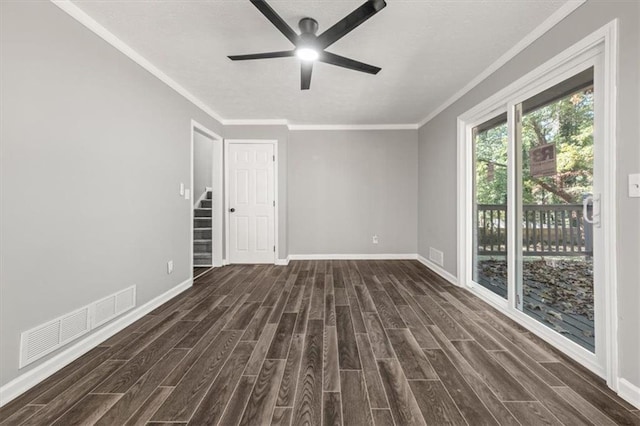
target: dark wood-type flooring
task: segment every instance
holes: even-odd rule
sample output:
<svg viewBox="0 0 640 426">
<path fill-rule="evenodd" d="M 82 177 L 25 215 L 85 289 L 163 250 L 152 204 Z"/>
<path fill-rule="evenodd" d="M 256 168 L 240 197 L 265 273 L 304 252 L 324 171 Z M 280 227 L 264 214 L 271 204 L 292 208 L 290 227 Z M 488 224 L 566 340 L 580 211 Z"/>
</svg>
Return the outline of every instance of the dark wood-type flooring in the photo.
<svg viewBox="0 0 640 426">
<path fill-rule="evenodd" d="M 196 281 L 194 287 L 166 303 L 10 403 L 0 410 L 1 424 L 48 425 L 98 424 L 103 425 L 156 424 L 231 425 L 378 425 L 543 425 L 600 425 L 629 424 L 640 425 L 640 416 L 635 408 L 619 398 L 598 379 L 466 291 L 449 284 L 415 261 L 296 261 L 287 266 L 230 266 L 211 270 Z"/>
</svg>

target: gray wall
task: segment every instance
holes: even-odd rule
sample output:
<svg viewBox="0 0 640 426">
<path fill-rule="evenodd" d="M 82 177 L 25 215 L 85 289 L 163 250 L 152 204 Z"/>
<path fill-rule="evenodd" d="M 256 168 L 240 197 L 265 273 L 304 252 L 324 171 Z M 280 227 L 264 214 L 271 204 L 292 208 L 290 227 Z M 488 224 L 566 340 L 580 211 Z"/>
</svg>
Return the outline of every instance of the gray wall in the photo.
<svg viewBox="0 0 640 426">
<path fill-rule="evenodd" d="M 18 370 L 19 337 L 21 332 L 133 284 L 137 285 L 137 304 L 141 305 L 189 278 L 190 213 L 192 205 L 178 195 L 180 181 L 189 186 L 191 118 L 221 135 L 222 126 L 55 6 L 48 2 L 1 2 L 1 9 L 1 153 L 0 306 L 0 384 L 4 384 L 50 357 Z M 166 274 L 166 261 L 174 259 L 175 269 L 172 275 Z"/>
<path fill-rule="evenodd" d="M 213 188 L 213 152 L 214 140 L 197 131 L 194 131 L 194 181 L 192 193 L 194 207 L 200 197 L 205 192 L 207 187 Z"/>
<path fill-rule="evenodd" d="M 288 197 L 287 187 L 288 177 L 288 145 L 289 131 L 287 125 L 227 125 L 225 128 L 225 139 L 250 139 L 277 140 L 278 152 L 278 230 L 278 259 L 285 259 L 288 255 Z"/>
<path fill-rule="evenodd" d="M 289 254 L 330 254 L 417 253 L 417 215 L 418 137 L 416 130 L 380 131 L 291 131 L 289 138 Z M 376 233 L 379 237 L 379 245 L 372 244 L 372 237 Z"/>
<path fill-rule="evenodd" d="M 615 18 L 619 18 L 619 75 L 617 135 L 617 149 L 618 271 L 620 366 L 621 377 L 640 387 L 640 309 L 640 220 L 640 199 L 627 197 L 627 174 L 640 172 L 640 129 L 638 125 L 640 118 L 639 96 L 640 30 L 640 3 L 635 1 L 589 1 L 458 101 L 420 129 L 419 220 L 419 253 L 427 257 L 430 245 L 445 252 L 445 270 L 455 275 L 457 242 L 456 231 L 456 119 L 461 114 Z"/>
</svg>

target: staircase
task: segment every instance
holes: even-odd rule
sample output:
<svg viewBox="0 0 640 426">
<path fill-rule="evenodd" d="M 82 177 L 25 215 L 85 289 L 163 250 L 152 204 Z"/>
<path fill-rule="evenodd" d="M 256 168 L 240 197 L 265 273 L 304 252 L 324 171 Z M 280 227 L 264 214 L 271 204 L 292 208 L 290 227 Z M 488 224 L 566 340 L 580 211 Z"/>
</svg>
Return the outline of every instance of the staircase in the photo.
<svg viewBox="0 0 640 426">
<path fill-rule="evenodd" d="M 193 249 L 194 263 L 194 267 L 203 266 L 212 266 L 212 191 L 207 191 L 205 198 L 199 202 L 199 205 L 194 208 L 194 245 Z"/>
</svg>

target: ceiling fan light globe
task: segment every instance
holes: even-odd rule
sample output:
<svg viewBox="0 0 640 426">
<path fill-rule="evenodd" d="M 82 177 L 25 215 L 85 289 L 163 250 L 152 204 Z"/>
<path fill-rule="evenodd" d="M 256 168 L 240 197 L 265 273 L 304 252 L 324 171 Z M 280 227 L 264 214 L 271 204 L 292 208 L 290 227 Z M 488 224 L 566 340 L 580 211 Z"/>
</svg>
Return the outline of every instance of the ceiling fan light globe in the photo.
<svg viewBox="0 0 640 426">
<path fill-rule="evenodd" d="M 296 56 L 300 59 L 304 61 L 314 61 L 318 59 L 319 55 L 318 51 L 315 50 L 310 48 L 300 48 L 296 50 Z"/>
</svg>

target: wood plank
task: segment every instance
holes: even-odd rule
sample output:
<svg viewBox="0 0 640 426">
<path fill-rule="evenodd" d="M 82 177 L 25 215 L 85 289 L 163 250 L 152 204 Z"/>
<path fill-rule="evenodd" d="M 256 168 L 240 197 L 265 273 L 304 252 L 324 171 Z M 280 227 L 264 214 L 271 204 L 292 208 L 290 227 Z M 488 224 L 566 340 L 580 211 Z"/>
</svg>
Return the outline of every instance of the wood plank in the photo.
<svg viewBox="0 0 640 426">
<path fill-rule="evenodd" d="M 463 330 L 445 311 L 429 296 L 416 296 L 415 298 L 418 303 L 449 340 L 458 340 L 471 339 L 470 335 Z"/>
<path fill-rule="evenodd" d="M 172 349 L 132 386 L 127 391 L 96 423 L 96 425 L 103 426 L 107 426 L 117 424 L 123 424 L 136 412 L 168 375 L 179 361 L 184 358 L 188 350 L 186 349 Z"/>
<path fill-rule="evenodd" d="M 475 341 L 454 341 L 452 343 L 455 347 L 491 388 L 501 401 L 533 401 L 536 399 L 517 381 L 488 353 Z M 494 355 L 498 352 L 493 352 Z"/>
<path fill-rule="evenodd" d="M 372 298 L 367 289 L 363 286 L 354 286 L 355 292 L 359 301 L 361 308 L 362 312 L 376 312 L 376 306 Z"/>
<path fill-rule="evenodd" d="M 270 425 L 271 426 L 290 426 L 292 413 L 292 407 L 275 407 Z"/>
<path fill-rule="evenodd" d="M 389 406 L 378 370 L 377 364 L 373 353 L 371 347 L 368 335 L 364 334 L 357 334 L 356 337 L 358 345 L 361 361 L 371 407 L 376 408 L 388 408 Z"/>
<path fill-rule="evenodd" d="M 312 289 L 312 285 L 309 283 L 305 288 L 302 299 L 295 328 L 293 333 L 300 334 L 304 334 L 306 330 L 308 323 L 311 295 Z"/>
<path fill-rule="evenodd" d="M 391 412 L 389 409 L 372 409 L 372 414 L 375 426 L 395 426 Z"/>
<path fill-rule="evenodd" d="M 347 305 L 349 304 L 347 292 L 345 288 L 334 288 L 335 296 L 335 305 Z"/>
<path fill-rule="evenodd" d="M 367 333 L 366 328 L 357 298 L 355 297 L 347 297 L 348 303 L 350 308 L 353 325 L 355 333 Z"/>
<path fill-rule="evenodd" d="M 468 423 L 479 426 L 498 425 L 497 421 L 465 380 L 442 350 L 437 349 L 435 350 L 424 350 L 425 354 L 436 371 L 442 383 Z"/>
<path fill-rule="evenodd" d="M 336 322 L 338 345 L 339 365 L 341 369 L 359 369 L 361 368 L 357 345 L 349 308 L 345 306 L 338 306 L 336 309 Z"/>
<path fill-rule="evenodd" d="M 303 345 L 304 343 L 304 334 L 295 334 L 292 339 L 280 387 L 276 404 L 278 406 L 289 407 L 293 406 L 299 371 Z"/>
<path fill-rule="evenodd" d="M 500 425 L 518 426 L 520 424 L 506 407 L 501 403 L 493 392 L 482 379 L 477 372 L 456 349 L 453 345 L 437 327 L 429 325 L 429 329 L 455 367 L 496 419 Z"/>
<path fill-rule="evenodd" d="M 394 358 L 395 356 L 390 343 L 383 328 L 379 318 L 376 313 L 367 312 L 363 314 L 366 327 L 370 340 L 372 349 L 375 357 L 379 359 L 390 358 Z"/>
<path fill-rule="evenodd" d="M 398 309 L 400 315 L 421 348 L 426 349 L 438 349 L 440 348 L 435 339 L 418 317 L 414 310 L 410 306 L 407 305 L 403 306 L 399 306 Z"/>
<path fill-rule="evenodd" d="M 237 330 L 223 330 L 202 355 L 192 366 L 176 386 L 174 390 L 160 408 L 152 417 L 152 421 L 188 421 L 191 417 L 222 367 L 241 337 L 243 331 Z"/>
<path fill-rule="evenodd" d="M 340 393 L 338 392 L 324 392 L 323 407 L 323 426 L 342 426 L 342 421 Z"/>
<path fill-rule="evenodd" d="M 343 419 L 345 425 L 373 425 L 370 406 L 367 398 L 366 387 L 363 375 L 361 371 L 348 370 L 344 370 L 340 372 L 341 395 L 343 400 L 342 409 Z"/>
<path fill-rule="evenodd" d="M 563 423 L 575 424 L 575 425 L 592 423 L 573 407 L 555 393 L 552 388 L 547 385 L 538 377 L 521 363 L 511 354 L 507 352 L 492 352 L 493 357 L 530 391 L 537 399 Z"/>
<path fill-rule="evenodd" d="M 247 426 L 268 424 L 271 420 L 274 407 L 277 399 L 279 386 L 285 366 L 285 360 L 281 359 L 266 359 L 264 363 L 248 401 L 240 425 Z"/>
<path fill-rule="evenodd" d="M 322 272 L 316 272 L 312 281 L 313 285 L 313 289 L 311 299 L 311 303 L 309 313 L 309 319 L 323 319 L 324 315 L 324 294 L 325 274 Z"/>
<path fill-rule="evenodd" d="M 321 424 L 322 416 L 322 392 L 323 344 L 323 321 L 319 320 L 309 320 L 303 352 L 293 415 L 293 425 L 305 424 L 316 425 Z"/>
<path fill-rule="evenodd" d="M 257 341 L 259 338 L 266 324 L 272 308 L 266 306 L 262 306 L 257 310 L 256 314 L 251 322 L 246 329 L 240 341 Z"/>
<path fill-rule="evenodd" d="M 589 383 L 583 378 L 565 366 L 559 363 L 541 363 L 546 368 L 572 389 L 578 394 L 595 407 L 603 412 L 619 424 L 636 425 L 640 425 L 640 420 L 626 409 L 619 403 Z"/>
<path fill-rule="evenodd" d="M 393 302 L 386 291 L 371 291 L 370 294 L 376 307 L 384 328 L 406 328 L 406 325 L 400 316 Z"/>
<path fill-rule="evenodd" d="M 289 351 L 289 348 L 293 333 L 297 317 L 297 313 L 283 313 L 276 329 L 275 334 L 270 347 L 265 358 L 272 359 L 286 359 Z"/>
<path fill-rule="evenodd" d="M 67 426 L 85 424 L 93 424 L 107 411 L 117 402 L 121 395 L 115 394 L 88 394 L 83 398 L 73 407 L 56 420 L 53 426 Z"/>
<path fill-rule="evenodd" d="M 230 307 L 224 306 L 217 306 L 200 321 L 197 324 L 194 328 L 190 330 L 176 346 L 176 347 L 189 349 L 194 347 L 206 334 L 209 338 L 213 333 L 209 332 L 215 324 L 217 327 L 213 330 L 216 334 L 222 327 L 224 320 L 229 318 L 231 316 L 224 316 L 224 314 L 229 312 Z"/>
<path fill-rule="evenodd" d="M 26 405 L 16 411 L 10 416 L 0 423 L 0 425 L 20 425 L 44 407 L 44 405 Z"/>
<path fill-rule="evenodd" d="M 259 372 L 276 330 L 277 326 L 276 324 L 267 324 L 252 354 L 244 373 L 246 375 L 257 375 Z"/>
<path fill-rule="evenodd" d="M 541 403 L 536 401 L 537 402 L 505 402 L 506 406 L 523 425 L 531 424 L 532 425 L 547 425 L 560 426 L 563 424 L 545 408 Z"/>
<path fill-rule="evenodd" d="M 463 417 L 455 403 L 451 398 L 442 383 L 438 380 L 410 380 L 409 383 L 413 393 L 417 400 L 420 409 L 427 424 L 445 425 L 457 425 L 466 426 L 467 422 Z"/>
<path fill-rule="evenodd" d="M 326 392 L 340 392 L 339 364 L 338 345 L 337 331 L 335 326 L 327 326 L 324 330 L 324 373 L 323 390 Z"/>
<path fill-rule="evenodd" d="M 494 340 L 484 327 L 480 326 L 470 318 L 469 318 L 455 306 L 452 303 L 444 302 L 439 304 L 464 330 L 486 350 L 503 350 L 504 348 Z"/>
<path fill-rule="evenodd" d="M 211 386 L 198 406 L 195 412 L 189 421 L 193 424 L 198 425 L 215 425 L 221 418 L 225 408 L 232 395 L 232 393 L 238 383 L 246 365 L 257 342 L 240 342 L 235 348 Z"/>
<path fill-rule="evenodd" d="M 333 291 L 326 291 L 324 298 L 324 320 L 326 325 L 331 326 L 336 325 L 336 306 L 334 300 L 334 296 Z M 330 283 L 325 283 L 325 288 L 329 288 Z"/>
<path fill-rule="evenodd" d="M 157 387 L 149 397 L 131 417 L 126 421 L 125 426 L 143 425 L 147 423 L 153 415 L 166 399 L 173 390 L 173 387 Z"/>
<path fill-rule="evenodd" d="M 408 329 L 388 329 L 387 334 L 407 379 L 428 380 L 438 379 L 438 376 L 419 346 L 417 342 Z"/>
<path fill-rule="evenodd" d="M 239 383 L 230 400 L 225 411 L 222 419 L 219 423 L 219 425 L 238 425 L 242 417 L 244 410 L 258 376 L 242 376 Z"/>
<path fill-rule="evenodd" d="M 614 421 L 583 398 L 572 389 L 564 386 L 562 387 L 554 387 L 553 390 L 557 393 L 573 407 L 575 407 L 578 411 L 595 424 L 601 426 L 613 426 L 616 424 Z"/>
<path fill-rule="evenodd" d="M 78 402 L 101 381 L 123 365 L 124 361 L 109 360 L 101 364 L 93 370 L 82 380 L 77 382 L 61 393 L 47 405 L 25 421 L 23 425 L 37 425 L 50 424 Z"/>
<path fill-rule="evenodd" d="M 415 398 L 406 379 L 403 374 L 399 362 L 395 359 L 379 359 L 377 362 L 382 380 L 394 420 L 397 425 L 426 425 Z"/>
<path fill-rule="evenodd" d="M 245 302 L 240 308 L 229 322 L 225 325 L 224 330 L 246 330 L 246 329 L 255 315 L 260 305 L 260 302 Z"/>
</svg>

